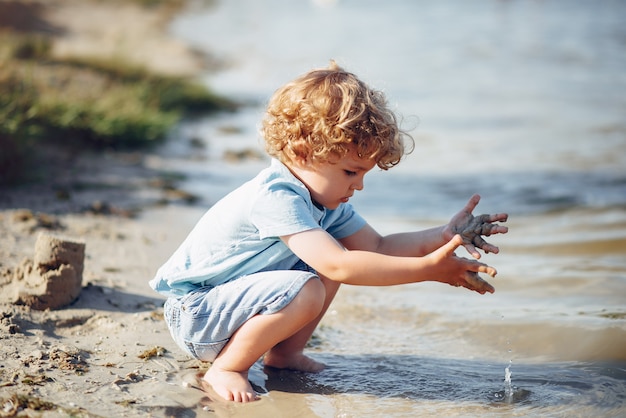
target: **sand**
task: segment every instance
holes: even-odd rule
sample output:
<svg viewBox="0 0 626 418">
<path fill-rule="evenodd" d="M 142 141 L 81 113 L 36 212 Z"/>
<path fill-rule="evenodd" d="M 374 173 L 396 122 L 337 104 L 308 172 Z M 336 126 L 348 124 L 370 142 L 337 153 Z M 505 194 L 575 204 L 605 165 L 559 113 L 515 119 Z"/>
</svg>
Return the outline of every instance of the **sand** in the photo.
<svg viewBox="0 0 626 418">
<path fill-rule="evenodd" d="M 185 205 L 185 195 L 163 186 L 163 179 L 148 163 L 150 156 L 139 153 L 104 153 L 68 157 L 51 153 L 50 174 L 45 181 L 15 189 L 0 189 L 0 381 L 0 417 L 22 414 L 29 416 L 180 416 L 179 411 L 207 410 L 205 394 L 183 385 L 186 376 L 193 382 L 197 373 L 209 366 L 186 357 L 172 342 L 162 318 L 162 300 L 146 283 L 191 227 L 181 219 L 194 219 L 199 209 Z M 158 71 L 180 74 L 195 74 L 203 68 L 201 58 L 179 41 L 168 36 L 166 29 L 171 12 L 157 9 L 144 10 L 121 2 L 50 0 L 39 2 L 0 1 L 0 24 L 15 30 L 39 30 L 55 36 L 55 53 L 118 55 L 135 59 Z M 16 19 L 5 19 L 10 11 Z"/>
</svg>

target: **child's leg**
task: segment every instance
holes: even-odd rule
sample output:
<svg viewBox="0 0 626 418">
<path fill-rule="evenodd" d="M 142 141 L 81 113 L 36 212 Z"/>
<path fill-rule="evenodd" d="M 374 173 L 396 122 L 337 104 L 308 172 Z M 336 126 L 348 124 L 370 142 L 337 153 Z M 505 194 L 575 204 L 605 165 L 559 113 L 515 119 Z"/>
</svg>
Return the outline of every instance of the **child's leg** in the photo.
<svg viewBox="0 0 626 418">
<path fill-rule="evenodd" d="M 204 377 L 217 393 L 225 399 L 240 402 L 248 402 L 256 399 L 256 395 L 248 380 L 248 370 L 264 353 L 280 342 L 287 339 L 307 324 L 319 317 L 321 312 L 325 305 L 326 290 L 319 280 L 309 280 L 302 288 L 298 294 L 286 307 L 274 314 L 262 315 L 256 315 L 244 323 L 233 335 L 217 357 Z"/>
<path fill-rule="evenodd" d="M 325 295 L 324 304 L 320 313 L 315 319 L 307 324 L 297 332 L 291 336 L 275 345 L 264 357 L 264 364 L 268 366 L 279 368 L 285 368 L 303 371 L 314 372 L 321 371 L 324 367 L 324 365 L 304 355 L 303 350 L 334 298 L 339 288 L 340 284 L 324 277 L 320 275 L 320 279 L 324 285 L 325 291 Z"/>
</svg>

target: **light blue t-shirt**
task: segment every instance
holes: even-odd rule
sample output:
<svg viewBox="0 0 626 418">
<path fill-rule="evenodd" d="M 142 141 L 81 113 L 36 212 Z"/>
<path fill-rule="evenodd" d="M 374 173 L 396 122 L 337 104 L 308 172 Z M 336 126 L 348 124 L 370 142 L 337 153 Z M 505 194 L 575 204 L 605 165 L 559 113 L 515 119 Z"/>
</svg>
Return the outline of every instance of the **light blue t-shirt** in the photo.
<svg viewBox="0 0 626 418">
<path fill-rule="evenodd" d="M 340 204 L 338 208 L 333 210 L 318 207 L 313 203 L 308 189 L 280 162 L 274 159 L 269 167 L 260 172 L 257 176 L 223 198 L 205 213 L 182 244 L 157 272 L 155 278 L 150 281 L 150 286 L 156 291 L 166 296 L 179 297 L 201 286 L 210 285 L 214 286 L 244 275 L 265 271 L 290 269 L 298 262 L 297 256 L 281 241 L 279 237 L 317 228 L 321 228 L 337 239 L 345 238 L 360 230 L 367 222 L 348 204 Z"/>
</svg>

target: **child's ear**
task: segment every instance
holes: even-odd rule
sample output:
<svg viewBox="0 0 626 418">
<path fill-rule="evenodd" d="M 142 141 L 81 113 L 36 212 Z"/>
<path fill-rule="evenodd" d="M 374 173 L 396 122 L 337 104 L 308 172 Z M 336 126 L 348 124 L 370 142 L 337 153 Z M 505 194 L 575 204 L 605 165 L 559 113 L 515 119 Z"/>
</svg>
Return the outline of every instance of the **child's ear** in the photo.
<svg viewBox="0 0 626 418">
<path fill-rule="evenodd" d="M 307 166 L 308 160 L 306 156 L 296 156 L 294 160 L 294 162 L 297 166 L 302 167 L 303 167 Z"/>
</svg>

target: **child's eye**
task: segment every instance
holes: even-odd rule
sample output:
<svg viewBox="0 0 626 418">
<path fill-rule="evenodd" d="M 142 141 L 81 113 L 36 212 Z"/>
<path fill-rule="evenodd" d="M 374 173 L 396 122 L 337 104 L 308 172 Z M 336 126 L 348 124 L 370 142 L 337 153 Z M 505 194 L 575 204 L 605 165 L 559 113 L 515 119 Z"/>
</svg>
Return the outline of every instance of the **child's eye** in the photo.
<svg viewBox="0 0 626 418">
<path fill-rule="evenodd" d="M 345 171 L 346 175 L 351 176 L 353 176 L 357 174 L 356 172 L 348 170 L 344 170 L 344 173 Z"/>
</svg>

